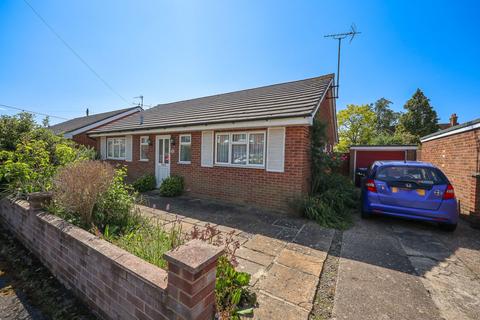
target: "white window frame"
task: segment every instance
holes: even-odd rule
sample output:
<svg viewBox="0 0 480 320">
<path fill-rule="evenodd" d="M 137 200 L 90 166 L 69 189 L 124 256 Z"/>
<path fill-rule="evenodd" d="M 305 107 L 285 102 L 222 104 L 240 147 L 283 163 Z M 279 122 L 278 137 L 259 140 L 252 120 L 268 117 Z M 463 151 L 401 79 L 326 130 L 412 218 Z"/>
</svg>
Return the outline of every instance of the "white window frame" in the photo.
<svg viewBox="0 0 480 320">
<path fill-rule="evenodd" d="M 142 158 L 142 146 L 147 146 L 147 148 L 150 144 L 150 140 L 149 136 L 140 136 L 139 143 L 139 161 L 149 162 L 149 159 L 147 154 L 147 158 Z M 146 142 L 142 142 L 142 139 L 146 139 Z"/>
<path fill-rule="evenodd" d="M 192 155 L 192 146 L 191 148 L 192 142 L 192 138 L 191 134 L 182 134 L 180 135 L 179 136 L 179 154 L 178 163 L 181 164 L 191 164 L 191 160 L 189 161 L 182 161 L 181 158 L 181 150 L 182 150 L 181 146 L 184 145 L 189 145 L 190 147 L 190 155 Z M 190 141 L 191 142 L 182 142 L 182 137 L 189 137 Z"/>
<path fill-rule="evenodd" d="M 214 164 L 217 166 L 244 167 L 242 168 L 265 168 L 266 158 L 266 131 L 246 131 L 224 132 L 215 132 L 214 144 L 215 144 Z M 231 164 L 232 146 L 233 142 L 232 137 L 235 134 L 246 134 L 247 158 L 247 164 Z M 262 134 L 264 142 L 263 145 L 263 160 L 262 164 L 249 164 L 250 156 L 249 158 L 250 152 L 250 134 Z M 229 140 L 228 149 L 228 162 L 218 162 L 217 159 L 217 145 L 218 147 L 217 138 L 220 135 L 228 135 L 228 142 Z"/>
<path fill-rule="evenodd" d="M 125 160 L 126 158 L 126 138 L 124 137 L 114 137 L 110 138 L 107 138 L 106 144 L 107 148 L 107 159 L 112 160 Z M 119 145 L 119 155 L 121 150 L 121 145 L 120 141 L 122 141 L 123 139 L 124 149 L 124 156 L 122 157 L 115 157 L 113 156 L 114 152 L 114 146 L 117 144 Z M 108 147 L 109 141 L 112 141 L 112 156 L 109 155 L 109 152 Z M 119 143 L 115 143 L 116 142 L 117 142 Z"/>
</svg>

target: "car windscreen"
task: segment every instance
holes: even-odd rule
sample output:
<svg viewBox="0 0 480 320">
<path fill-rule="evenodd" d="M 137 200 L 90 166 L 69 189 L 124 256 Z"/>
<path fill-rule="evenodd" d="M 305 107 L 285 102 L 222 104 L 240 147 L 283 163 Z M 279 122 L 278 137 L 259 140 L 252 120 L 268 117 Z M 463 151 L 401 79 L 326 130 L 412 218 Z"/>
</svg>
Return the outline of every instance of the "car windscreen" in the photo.
<svg viewBox="0 0 480 320">
<path fill-rule="evenodd" d="M 378 168 L 374 179 L 386 182 L 390 184 L 399 183 L 414 183 L 417 185 L 426 187 L 436 185 L 447 184 L 448 180 L 442 172 L 436 168 L 429 167 L 393 165 L 391 166 L 386 166 Z"/>
</svg>

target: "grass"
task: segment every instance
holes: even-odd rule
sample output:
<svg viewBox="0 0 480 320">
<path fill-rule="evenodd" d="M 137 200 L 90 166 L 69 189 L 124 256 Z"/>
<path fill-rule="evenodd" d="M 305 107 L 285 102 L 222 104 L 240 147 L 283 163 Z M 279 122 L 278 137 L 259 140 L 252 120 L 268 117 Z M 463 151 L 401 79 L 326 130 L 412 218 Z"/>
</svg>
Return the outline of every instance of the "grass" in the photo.
<svg viewBox="0 0 480 320">
<path fill-rule="evenodd" d="M 111 234 L 109 230 L 109 226 L 106 227 L 103 235 L 104 239 L 133 254 L 165 270 L 167 266 L 166 260 L 163 257 L 164 253 L 182 244 L 183 240 L 181 225 L 177 222 L 172 222 L 168 229 L 164 226 L 158 223 L 154 224 L 149 219 L 143 218 L 141 223 L 136 226 L 129 231 L 119 235 Z"/>
</svg>

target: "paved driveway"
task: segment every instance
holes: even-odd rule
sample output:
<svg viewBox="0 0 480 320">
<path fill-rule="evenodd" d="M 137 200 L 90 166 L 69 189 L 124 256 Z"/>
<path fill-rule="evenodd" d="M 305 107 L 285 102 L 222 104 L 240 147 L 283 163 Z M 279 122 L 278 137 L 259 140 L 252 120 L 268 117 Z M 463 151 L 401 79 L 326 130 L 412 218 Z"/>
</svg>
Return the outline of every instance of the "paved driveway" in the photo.
<svg viewBox="0 0 480 320">
<path fill-rule="evenodd" d="M 219 230 L 225 233 L 233 232 L 241 246 L 237 252 L 238 270 L 247 272 L 252 275 L 251 285 L 257 293 L 259 307 L 255 309 L 255 319 L 307 319 L 312 308 L 320 275 L 335 231 L 321 228 L 315 223 L 304 219 L 292 218 L 282 216 L 248 208 L 221 204 L 184 197 L 169 199 L 156 196 L 147 196 L 150 208 L 142 207 L 143 212 L 152 215 L 161 220 L 168 226 L 176 219 L 180 219 L 182 226 L 182 230 L 187 232 L 195 226 L 202 228 L 207 224 L 216 225 Z"/>
<path fill-rule="evenodd" d="M 337 278 L 337 284 L 333 314 L 335 319 L 445 319 L 449 320 L 466 319 L 480 319 L 480 231 L 472 229 L 462 221 L 455 233 L 447 233 L 438 229 L 436 225 L 379 217 L 368 221 L 357 219 L 354 228 L 344 232 Z"/>
<path fill-rule="evenodd" d="M 361 320 L 366 319 L 444 319 L 448 320 L 467 319 L 480 319 L 480 231 L 472 229 L 462 221 L 454 234 L 441 231 L 435 225 L 379 217 L 375 219 L 365 221 L 355 216 L 355 227 L 343 232 L 325 229 L 308 220 L 284 217 L 249 208 L 232 206 L 184 197 L 169 199 L 156 196 L 147 196 L 150 208 L 143 207 L 144 212 L 153 215 L 168 224 L 175 219 L 175 213 L 179 214 L 184 231 L 190 230 L 196 225 L 202 227 L 209 222 L 225 233 L 233 231 L 241 246 L 238 251 L 239 269 L 251 273 L 253 288 L 258 294 L 259 305 L 255 312 L 255 319 L 337 319 Z M 320 307 L 328 312 L 317 312 Z"/>
</svg>

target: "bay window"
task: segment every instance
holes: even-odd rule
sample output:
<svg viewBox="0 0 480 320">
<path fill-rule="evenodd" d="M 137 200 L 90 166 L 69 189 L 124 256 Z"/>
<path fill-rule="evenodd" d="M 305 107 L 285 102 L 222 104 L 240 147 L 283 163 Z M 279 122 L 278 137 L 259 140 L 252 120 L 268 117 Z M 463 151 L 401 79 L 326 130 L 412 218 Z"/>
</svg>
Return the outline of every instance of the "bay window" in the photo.
<svg viewBox="0 0 480 320">
<path fill-rule="evenodd" d="M 120 160 L 125 160 L 125 150 L 126 152 L 125 143 L 125 138 L 108 138 L 107 141 L 107 159 Z"/>
<path fill-rule="evenodd" d="M 179 139 L 180 141 L 180 146 L 179 150 L 180 150 L 179 158 L 179 162 L 187 164 L 191 163 L 191 135 L 187 134 L 189 135 L 180 135 Z"/>
<path fill-rule="evenodd" d="M 215 162 L 218 164 L 238 166 L 255 166 L 259 167 L 264 166 L 265 132 L 235 132 L 231 133 L 216 133 L 216 153 Z"/>
</svg>

